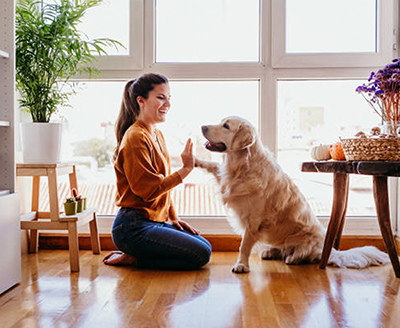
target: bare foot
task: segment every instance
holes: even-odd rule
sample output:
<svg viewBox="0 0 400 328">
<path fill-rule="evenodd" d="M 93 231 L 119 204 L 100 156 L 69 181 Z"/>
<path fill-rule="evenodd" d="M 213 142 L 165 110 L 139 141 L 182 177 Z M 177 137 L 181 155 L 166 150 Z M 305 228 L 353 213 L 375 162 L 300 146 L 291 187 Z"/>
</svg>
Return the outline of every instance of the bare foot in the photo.
<svg viewBox="0 0 400 328">
<path fill-rule="evenodd" d="M 130 255 L 124 253 L 120 251 L 112 251 L 105 256 L 103 260 L 103 263 L 107 265 L 122 266 L 127 266 L 136 264 L 137 260 L 136 258 Z"/>
</svg>

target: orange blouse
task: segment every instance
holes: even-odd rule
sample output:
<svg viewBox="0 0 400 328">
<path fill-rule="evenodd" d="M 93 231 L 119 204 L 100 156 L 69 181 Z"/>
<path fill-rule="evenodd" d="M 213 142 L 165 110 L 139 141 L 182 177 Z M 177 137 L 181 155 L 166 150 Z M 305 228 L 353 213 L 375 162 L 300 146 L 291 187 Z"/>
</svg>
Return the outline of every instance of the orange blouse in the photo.
<svg viewBox="0 0 400 328">
<path fill-rule="evenodd" d="M 158 130 L 155 131 L 158 143 L 157 145 L 146 125 L 140 121 L 136 121 L 125 133 L 120 145 L 119 151 L 116 159 L 114 163 L 114 168 L 116 173 L 117 187 L 116 205 L 122 207 L 126 207 L 144 210 L 150 220 L 161 222 L 178 219 L 172 203 L 170 193 L 171 189 L 180 184 L 182 180 L 178 172 L 171 174 L 170 159 L 162 133 Z"/>
</svg>

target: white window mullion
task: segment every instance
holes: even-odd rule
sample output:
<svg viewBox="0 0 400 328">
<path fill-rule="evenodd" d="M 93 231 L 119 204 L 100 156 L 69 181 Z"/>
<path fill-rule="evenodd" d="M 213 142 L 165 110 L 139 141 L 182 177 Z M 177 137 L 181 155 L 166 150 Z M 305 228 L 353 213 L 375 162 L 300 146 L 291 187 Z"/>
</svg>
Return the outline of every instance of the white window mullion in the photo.
<svg viewBox="0 0 400 328">
<path fill-rule="evenodd" d="M 155 37 L 156 39 L 155 30 L 155 0 L 146 0 L 144 7 L 144 19 L 145 23 L 144 30 L 144 70 L 150 71 L 155 61 Z"/>
<path fill-rule="evenodd" d="M 275 78 L 271 69 L 266 69 L 263 77 L 260 81 L 260 123 L 259 130 L 261 135 L 261 139 L 263 143 L 271 152 L 276 153 L 276 146 L 277 142 L 276 137 L 276 124 L 277 120 L 276 117 L 277 99 L 276 84 L 277 82 Z"/>
</svg>

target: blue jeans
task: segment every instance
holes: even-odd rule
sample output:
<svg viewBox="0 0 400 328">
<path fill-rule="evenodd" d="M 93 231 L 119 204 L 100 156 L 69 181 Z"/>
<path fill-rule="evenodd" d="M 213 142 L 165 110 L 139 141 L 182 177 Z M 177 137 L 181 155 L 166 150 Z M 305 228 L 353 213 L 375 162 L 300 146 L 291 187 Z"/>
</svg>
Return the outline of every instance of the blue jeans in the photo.
<svg viewBox="0 0 400 328">
<path fill-rule="evenodd" d="M 211 246 L 209 242 L 201 236 L 193 234 L 187 231 L 182 231 L 170 224 L 161 222 L 155 222 L 147 219 L 142 211 L 130 208 L 121 208 L 118 213 L 113 223 L 112 234 L 113 241 L 117 248 L 123 252 L 138 258 L 137 266 L 142 268 L 176 270 L 196 270 L 208 263 L 211 255 Z"/>
</svg>

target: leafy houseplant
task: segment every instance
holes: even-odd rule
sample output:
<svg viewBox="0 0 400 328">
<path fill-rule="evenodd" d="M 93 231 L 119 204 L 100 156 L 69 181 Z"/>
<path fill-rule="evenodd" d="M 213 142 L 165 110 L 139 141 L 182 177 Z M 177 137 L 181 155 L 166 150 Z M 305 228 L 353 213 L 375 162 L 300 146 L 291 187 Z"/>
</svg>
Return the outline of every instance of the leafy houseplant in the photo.
<svg viewBox="0 0 400 328">
<path fill-rule="evenodd" d="M 41 0 L 18 0 L 16 7 L 16 80 L 17 88 L 21 95 L 20 104 L 23 109 L 29 112 L 34 122 L 49 122 L 52 115 L 59 105 L 66 105 L 69 97 L 75 90 L 66 91 L 63 86 L 72 76 L 84 72 L 88 73 L 90 77 L 95 73 L 100 73 L 93 65 L 96 55 L 106 55 L 105 46 L 112 45 L 117 46 L 121 44 L 117 41 L 106 38 L 88 39 L 86 35 L 79 30 L 79 25 L 87 10 L 100 4 L 103 0 L 58 0 L 53 2 Z"/>
<path fill-rule="evenodd" d="M 79 28 L 82 19 L 88 10 L 100 4 L 103 0 L 17 0 L 15 20 L 16 32 L 16 85 L 20 95 L 19 101 L 21 109 L 29 113 L 34 123 L 21 123 L 22 146 L 24 162 L 35 163 L 58 163 L 60 155 L 61 133 L 61 123 L 42 124 L 49 123 L 52 116 L 57 110 L 59 106 L 67 106 L 70 94 L 75 93 L 74 84 L 70 87 L 65 84 L 75 75 L 86 73 L 91 77 L 100 71 L 93 66 L 97 56 L 106 55 L 106 46 L 123 46 L 120 42 L 106 38 L 89 39 Z"/>
</svg>

